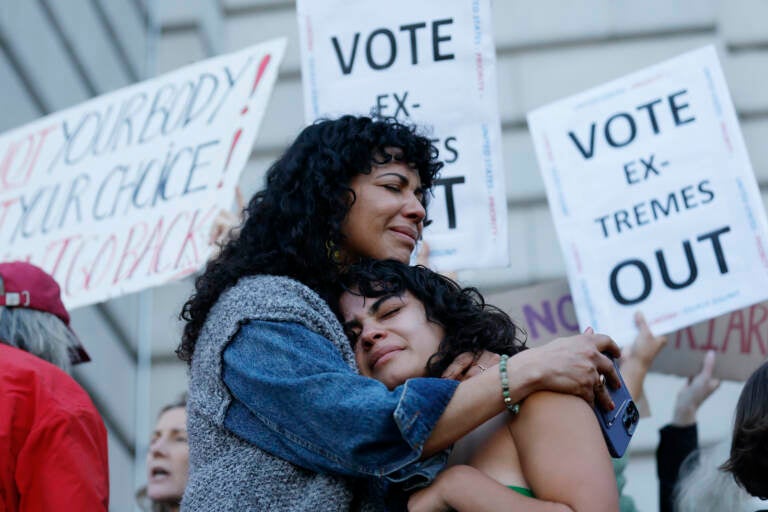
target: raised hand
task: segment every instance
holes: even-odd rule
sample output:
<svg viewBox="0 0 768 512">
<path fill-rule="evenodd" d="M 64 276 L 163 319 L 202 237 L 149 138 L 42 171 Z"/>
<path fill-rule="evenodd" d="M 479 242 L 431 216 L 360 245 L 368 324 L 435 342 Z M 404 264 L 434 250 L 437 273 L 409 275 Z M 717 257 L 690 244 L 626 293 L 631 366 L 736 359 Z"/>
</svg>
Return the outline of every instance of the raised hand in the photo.
<svg viewBox="0 0 768 512">
<path fill-rule="evenodd" d="M 679 391 L 676 399 L 673 417 L 673 424 L 680 426 L 687 426 L 695 423 L 697 411 L 701 405 L 719 386 L 721 381 L 712 377 L 715 363 L 715 352 L 710 350 L 705 356 L 703 363 L 702 369 L 695 377 L 689 377 L 687 384 Z"/>
</svg>

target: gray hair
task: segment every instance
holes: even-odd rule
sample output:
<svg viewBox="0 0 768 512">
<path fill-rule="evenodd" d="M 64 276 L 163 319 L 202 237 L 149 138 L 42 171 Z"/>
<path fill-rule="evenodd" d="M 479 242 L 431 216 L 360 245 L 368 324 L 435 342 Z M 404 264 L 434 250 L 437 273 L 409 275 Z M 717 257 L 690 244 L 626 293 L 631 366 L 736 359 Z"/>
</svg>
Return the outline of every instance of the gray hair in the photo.
<svg viewBox="0 0 768 512">
<path fill-rule="evenodd" d="M 685 460 L 680 470 L 680 478 L 675 491 L 675 511 L 680 512 L 725 511 L 732 511 L 736 512 L 744 509 L 750 497 L 736 482 L 731 474 L 720 470 L 719 467 L 728 456 L 730 445 L 729 440 L 725 440 L 709 448 L 698 450 L 698 463 L 695 452 Z"/>
<path fill-rule="evenodd" d="M 28 352 L 57 366 L 66 372 L 71 373 L 72 364 L 70 358 L 70 352 L 78 347 L 79 343 L 73 332 L 58 318 L 53 314 L 25 308 L 16 308 L 0 307 L 0 341 L 6 344 Z"/>
</svg>

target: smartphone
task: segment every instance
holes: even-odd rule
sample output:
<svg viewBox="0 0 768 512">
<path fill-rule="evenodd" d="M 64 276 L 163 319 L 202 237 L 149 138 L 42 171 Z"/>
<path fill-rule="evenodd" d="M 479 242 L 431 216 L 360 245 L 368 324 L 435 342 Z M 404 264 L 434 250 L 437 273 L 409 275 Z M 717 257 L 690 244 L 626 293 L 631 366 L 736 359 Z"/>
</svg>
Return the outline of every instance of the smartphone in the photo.
<svg viewBox="0 0 768 512">
<path fill-rule="evenodd" d="M 607 383 L 606 387 L 615 405 L 614 409 L 610 411 L 603 411 L 597 404 L 594 408 L 595 412 L 610 453 L 613 458 L 619 458 L 623 456 L 636 429 L 639 419 L 639 412 L 622 378 L 617 360 L 611 358 L 621 383 L 621 388 L 614 389 Z"/>
</svg>

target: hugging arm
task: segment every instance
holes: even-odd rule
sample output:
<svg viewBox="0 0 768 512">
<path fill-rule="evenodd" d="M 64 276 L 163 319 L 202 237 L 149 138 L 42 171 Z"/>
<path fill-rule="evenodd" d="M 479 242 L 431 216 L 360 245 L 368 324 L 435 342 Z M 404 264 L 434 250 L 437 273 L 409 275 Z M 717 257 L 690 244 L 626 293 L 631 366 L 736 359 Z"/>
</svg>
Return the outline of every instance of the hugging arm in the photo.
<svg viewBox="0 0 768 512">
<path fill-rule="evenodd" d="M 525 350 L 510 358 L 507 363 L 510 395 L 513 403 L 519 402 L 535 391 L 553 391 L 577 396 L 591 403 L 597 402 L 603 408 L 610 409 L 611 400 L 605 387 L 598 388 L 600 374 L 605 375 L 607 383 L 614 388 L 619 386 L 620 382 L 612 361 L 603 352 L 619 357 L 619 348 L 612 339 L 604 335 L 596 334 L 589 330 L 583 334 L 555 340 L 544 346 Z M 482 423 L 504 410 L 498 366 L 494 367 L 462 382 L 425 443 L 424 454 L 430 454 L 446 448 Z"/>
<path fill-rule="evenodd" d="M 408 506 L 409 512 L 433 512 L 454 510 L 460 512 L 574 512 L 571 508 L 563 504 L 551 502 L 525 496 L 505 486 L 473 467 L 465 465 L 457 465 L 449 468 L 442 472 L 431 486 L 415 493 L 411 496 Z"/>
<path fill-rule="evenodd" d="M 224 353 L 223 378 L 234 398 L 223 425 L 236 435 L 297 465 L 317 471 L 356 476 L 385 476 L 397 482 L 417 473 L 429 478 L 441 464 L 430 463 L 430 470 L 418 466 L 503 409 L 499 373 L 495 367 L 462 383 L 443 379 L 412 379 L 390 392 L 379 382 L 355 374 L 329 340 L 298 324 L 261 321 L 244 325 Z M 612 363 L 599 352 L 616 346 L 608 337 L 586 334 L 553 342 L 545 347 L 527 350 L 510 359 L 508 366 L 512 399 L 518 402 L 537 389 L 553 389 L 591 398 L 601 366 L 613 371 Z"/>
<path fill-rule="evenodd" d="M 381 476 L 398 481 L 420 474 L 429 480 L 442 466 L 442 462 L 420 461 L 424 443 L 459 383 L 443 379 L 413 379 L 391 391 L 380 382 L 356 374 L 329 340 L 297 323 L 257 321 L 244 324 L 224 352 L 223 379 L 233 398 L 224 418 L 224 427 L 237 436 L 291 463 L 313 471 L 356 477 Z"/>
</svg>

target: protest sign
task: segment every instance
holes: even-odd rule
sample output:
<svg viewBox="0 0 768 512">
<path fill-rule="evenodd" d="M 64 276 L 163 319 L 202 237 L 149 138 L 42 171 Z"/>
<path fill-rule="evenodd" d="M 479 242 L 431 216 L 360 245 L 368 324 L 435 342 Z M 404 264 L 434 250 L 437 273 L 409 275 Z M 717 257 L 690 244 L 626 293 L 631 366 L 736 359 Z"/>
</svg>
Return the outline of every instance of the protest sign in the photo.
<svg viewBox="0 0 768 512">
<path fill-rule="evenodd" d="M 528 119 L 563 254 L 579 323 L 607 333 L 624 344 L 635 336 L 634 311 L 643 310 L 653 331 L 662 334 L 768 299 L 768 266 L 765 212 L 715 50 L 708 46 L 534 111 Z"/>
<path fill-rule="evenodd" d="M 653 364 L 651 371 L 682 376 L 692 376 L 700 371 L 704 355 L 709 349 L 716 352 L 715 378 L 743 381 L 768 357 L 768 302 L 761 302 L 676 331 L 667 335 L 668 342 Z M 581 332 L 577 322 L 570 290 L 566 280 L 562 279 L 529 287 L 486 295 L 486 302 L 505 310 L 516 323 L 526 329 L 528 345 L 533 347 L 542 345 L 556 338 L 574 335 Z M 631 340 L 615 340 L 628 347 L 634 339 L 634 335 Z"/>
<path fill-rule="evenodd" d="M 508 265 L 507 221 L 505 189 L 500 146 L 501 133 L 497 104 L 495 52 L 492 39 L 489 0 L 434 0 L 422 1 L 394 0 L 385 4 L 377 0 L 361 0 L 354 2 L 300 0 L 297 5 L 301 44 L 303 84 L 307 122 L 348 113 L 365 115 L 376 114 L 427 128 L 421 132 L 433 139 L 445 164 L 429 206 L 429 218 L 433 221 L 423 234 L 429 244 L 431 267 L 446 270 Z"/>
<path fill-rule="evenodd" d="M 236 183 L 247 160 L 275 80 L 286 42 L 279 39 L 201 62 L 94 99 L 0 135 L 0 261 L 26 260 L 50 272 L 60 284 L 64 301 L 69 308 L 85 305 L 172 280 L 197 270 L 209 255 L 208 232 L 216 212 L 231 205 Z"/>
</svg>

